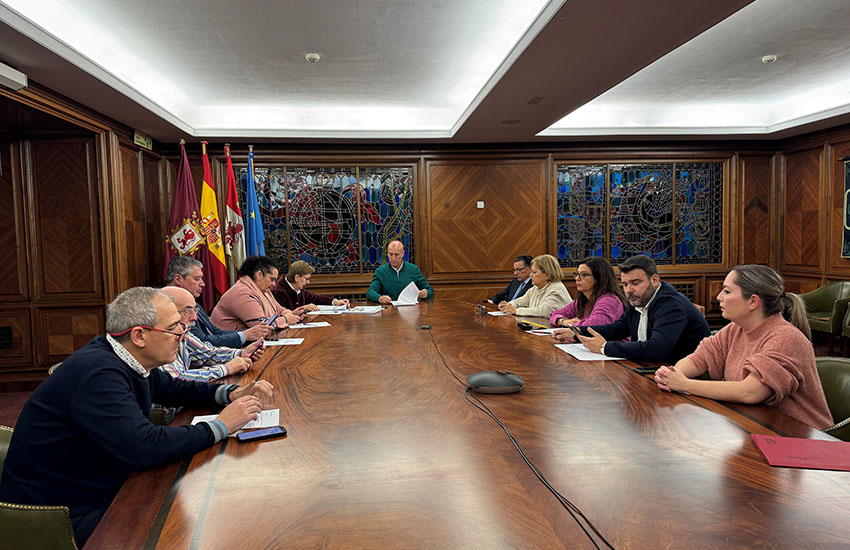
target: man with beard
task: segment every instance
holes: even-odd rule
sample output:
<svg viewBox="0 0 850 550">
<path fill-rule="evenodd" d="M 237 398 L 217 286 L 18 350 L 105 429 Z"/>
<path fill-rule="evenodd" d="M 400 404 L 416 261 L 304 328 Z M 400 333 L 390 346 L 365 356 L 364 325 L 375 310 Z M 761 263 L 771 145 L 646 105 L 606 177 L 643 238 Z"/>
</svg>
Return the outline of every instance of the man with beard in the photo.
<svg viewBox="0 0 850 550">
<path fill-rule="evenodd" d="M 554 336 L 561 341 L 572 341 L 574 336 L 592 352 L 614 357 L 623 357 L 632 361 L 663 362 L 671 364 L 693 352 L 701 340 L 710 334 L 710 329 L 704 317 L 687 297 L 677 291 L 668 283 L 660 281 L 656 264 L 647 256 L 639 255 L 629 258 L 619 266 L 621 281 L 628 305 L 622 316 L 616 321 L 610 324 L 556 330 Z M 630 337 L 630 341 L 621 341 Z"/>
</svg>

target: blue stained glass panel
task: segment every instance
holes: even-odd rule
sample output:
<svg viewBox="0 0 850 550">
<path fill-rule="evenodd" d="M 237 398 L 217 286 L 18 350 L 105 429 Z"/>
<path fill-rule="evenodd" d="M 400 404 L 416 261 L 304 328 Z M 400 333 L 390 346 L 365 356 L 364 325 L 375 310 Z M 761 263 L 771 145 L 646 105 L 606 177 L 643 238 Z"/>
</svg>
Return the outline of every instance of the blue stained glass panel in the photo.
<svg viewBox="0 0 850 550">
<path fill-rule="evenodd" d="M 610 166 L 610 258 L 613 264 L 638 254 L 648 255 L 659 265 L 668 265 L 673 263 L 673 163 L 661 163 L 659 164 L 622 164 Z"/>
<path fill-rule="evenodd" d="M 722 263 L 723 181 L 723 164 L 719 162 L 713 163 L 676 163 L 676 264 L 686 264 Z"/>
<path fill-rule="evenodd" d="M 393 240 L 399 239 L 405 246 L 405 260 L 415 263 L 414 256 L 413 227 L 413 169 L 409 167 L 360 167 L 359 187 L 361 211 L 362 258 L 364 271 L 372 271 L 381 265 L 385 258 L 386 245 Z"/>
<path fill-rule="evenodd" d="M 583 259 L 590 256 L 602 256 L 605 238 L 604 228 L 605 224 L 605 183 L 606 165 L 558 165 L 556 177 L 557 223 L 557 257 L 561 266 L 575 266 Z"/>
</svg>

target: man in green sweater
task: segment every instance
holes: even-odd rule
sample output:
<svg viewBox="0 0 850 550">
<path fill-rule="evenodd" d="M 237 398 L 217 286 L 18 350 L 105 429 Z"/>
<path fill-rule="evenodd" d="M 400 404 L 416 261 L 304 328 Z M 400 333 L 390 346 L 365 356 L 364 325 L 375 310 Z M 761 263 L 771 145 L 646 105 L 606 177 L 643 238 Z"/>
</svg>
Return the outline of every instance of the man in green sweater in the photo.
<svg viewBox="0 0 850 550">
<path fill-rule="evenodd" d="M 381 265 L 374 274 L 369 288 L 367 292 L 367 299 L 385 305 L 391 304 L 409 283 L 414 282 L 420 290 L 418 295 L 419 299 L 433 298 L 433 290 L 416 265 L 404 261 L 404 246 L 399 240 L 393 240 L 387 247 L 388 264 Z"/>
</svg>

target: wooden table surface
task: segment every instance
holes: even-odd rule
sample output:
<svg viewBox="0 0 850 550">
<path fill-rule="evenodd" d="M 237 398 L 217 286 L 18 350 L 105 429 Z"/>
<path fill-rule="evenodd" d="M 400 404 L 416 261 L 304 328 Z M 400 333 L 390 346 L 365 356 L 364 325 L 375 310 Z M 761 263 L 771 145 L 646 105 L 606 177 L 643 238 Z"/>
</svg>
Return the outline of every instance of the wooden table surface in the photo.
<svg viewBox="0 0 850 550">
<path fill-rule="evenodd" d="M 505 423 L 552 485 L 582 510 L 616 548 L 822 548 L 850 544 L 850 473 L 769 467 L 749 437 L 753 433 L 832 439 L 764 406 L 735 405 L 658 391 L 651 378 L 631 372 L 626 361 L 578 362 L 554 347 L 551 338 L 520 332 L 513 317 L 475 316 L 472 303 L 437 299 L 414 307 L 390 308 L 377 315 L 312 316 L 311 320 L 327 320 L 333 327 L 304 329 L 286 337 L 305 337 L 301 346 L 273 348 L 241 381 L 259 378 L 272 382 L 287 438 L 240 444 L 232 438 L 186 460 L 130 477 L 88 543 L 86 549 L 171 548 L 224 549 L 307 548 L 540 549 L 593 547 L 561 504 L 532 474 L 499 426 L 464 400 L 464 387 L 447 372 L 440 353 L 460 378 L 480 370 L 506 369 L 522 375 L 526 385 L 519 394 L 480 396 Z"/>
</svg>

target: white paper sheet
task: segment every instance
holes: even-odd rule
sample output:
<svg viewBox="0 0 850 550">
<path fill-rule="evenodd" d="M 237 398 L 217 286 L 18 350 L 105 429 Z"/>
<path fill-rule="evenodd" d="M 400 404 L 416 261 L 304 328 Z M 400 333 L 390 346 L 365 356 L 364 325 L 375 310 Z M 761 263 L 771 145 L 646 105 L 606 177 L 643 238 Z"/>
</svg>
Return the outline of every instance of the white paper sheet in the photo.
<svg viewBox="0 0 850 550">
<path fill-rule="evenodd" d="M 350 314 L 372 314 L 381 312 L 384 309 L 380 306 L 357 306 L 344 311 L 343 313 Z"/>
<path fill-rule="evenodd" d="M 554 328 L 550 328 L 546 329 L 536 329 L 528 331 L 529 333 L 537 335 L 546 336 L 550 336 L 553 334 L 556 329 Z"/>
<path fill-rule="evenodd" d="M 321 311 L 313 311 L 305 312 L 305 315 L 339 315 L 345 313 L 344 311 L 323 311 L 319 310 Z"/>
<path fill-rule="evenodd" d="M 331 325 L 329 322 L 323 321 L 321 322 L 315 322 L 301 323 L 290 325 L 289 326 L 290 329 L 317 328 L 320 327 L 330 327 Z"/>
<path fill-rule="evenodd" d="M 572 344 L 555 344 L 556 347 L 566 352 L 575 358 L 581 361 L 619 360 L 626 359 L 621 357 L 611 357 L 601 354 L 592 353 L 580 343 L 574 343 Z"/>
<path fill-rule="evenodd" d="M 299 345 L 303 342 L 304 338 L 282 338 L 284 339 L 272 340 L 264 340 L 264 347 L 276 346 L 280 346 Z"/>
<path fill-rule="evenodd" d="M 242 429 L 265 428 L 280 425 L 279 416 L 279 409 L 271 409 L 261 411 L 257 419 L 247 423 Z M 191 424 L 194 425 L 200 422 L 208 422 L 216 419 L 217 415 L 204 415 L 194 417 Z"/>
<path fill-rule="evenodd" d="M 510 314 L 504 312 L 498 311 L 490 311 L 489 310 L 488 315 L 495 316 L 505 316 Z"/>
<path fill-rule="evenodd" d="M 418 298 L 419 290 L 415 283 L 411 281 L 400 294 L 397 300 L 392 301 L 393 306 L 399 306 L 414 305 L 418 304 Z"/>
</svg>

